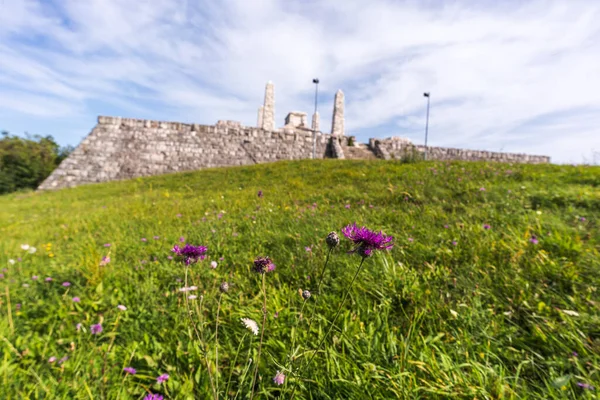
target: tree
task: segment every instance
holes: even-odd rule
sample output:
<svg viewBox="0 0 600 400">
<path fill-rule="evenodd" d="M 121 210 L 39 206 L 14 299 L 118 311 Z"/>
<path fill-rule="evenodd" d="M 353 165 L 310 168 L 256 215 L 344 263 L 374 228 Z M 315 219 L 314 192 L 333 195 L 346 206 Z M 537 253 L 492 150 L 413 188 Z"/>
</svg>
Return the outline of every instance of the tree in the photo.
<svg viewBox="0 0 600 400">
<path fill-rule="evenodd" d="M 35 189 L 72 151 L 71 147 L 60 147 L 51 136 L 30 135 L 26 134 L 24 138 L 12 135 L 6 131 L 2 131 L 0 138 L 0 194 L 7 193 L 26 188 Z"/>
</svg>

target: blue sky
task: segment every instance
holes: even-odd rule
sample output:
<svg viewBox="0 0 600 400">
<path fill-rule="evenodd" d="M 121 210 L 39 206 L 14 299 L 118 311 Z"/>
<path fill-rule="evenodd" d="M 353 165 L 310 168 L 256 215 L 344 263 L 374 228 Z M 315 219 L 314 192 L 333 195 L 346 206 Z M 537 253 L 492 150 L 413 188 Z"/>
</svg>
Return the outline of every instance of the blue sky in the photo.
<svg viewBox="0 0 600 400">
<path fill-rule="evenodd" d="M 319 103 L 322 130 L 330 130 L 334 91 L 341 88 L 346 94 L 346 130 L 365 143 L 369 137 L 404 136 L 416 143 L 423 143 L 426 100 L 421 93 L 431 91 L 430 145 L 550 155 L 555 162 L 589 162 L 593 151 L 600 152 L 600 7 L 600 1 L 511 1 L 271 0 L 203 1 L 179 0 L 0 0 L 0 129 L 52 135 L 62 144 L 77 145 L 92 129 L 99 115 L 213 124 L 220 119 L 237 120 L 248 126 L 256 125 L 256 112 L 263 100 L 265 81 L 275 82 L 276 122 L 281 127 L 287 111 L 313 112 L 314 76 L 321 80 Z"/>
</svg>

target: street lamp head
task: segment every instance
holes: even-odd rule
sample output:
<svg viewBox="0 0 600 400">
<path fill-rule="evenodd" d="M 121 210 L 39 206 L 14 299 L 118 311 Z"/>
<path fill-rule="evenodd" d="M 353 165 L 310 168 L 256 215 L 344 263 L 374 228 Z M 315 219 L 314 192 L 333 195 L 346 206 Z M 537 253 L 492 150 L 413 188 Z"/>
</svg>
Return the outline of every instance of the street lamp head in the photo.
<svg viewBox="0 0 600 400">
<path fill-rule="evenodd" d="M 314 78 L 312 82 L 316 84 L 320 83 L 319 82 L 319 79 L 318 78 Z"/>
<path fill-rule="evenodd" d="M 424 93 L 423 94 L 424 97 L 429 97 L 430 96 L 430 92 L 426 92 Z"/>
</svg>

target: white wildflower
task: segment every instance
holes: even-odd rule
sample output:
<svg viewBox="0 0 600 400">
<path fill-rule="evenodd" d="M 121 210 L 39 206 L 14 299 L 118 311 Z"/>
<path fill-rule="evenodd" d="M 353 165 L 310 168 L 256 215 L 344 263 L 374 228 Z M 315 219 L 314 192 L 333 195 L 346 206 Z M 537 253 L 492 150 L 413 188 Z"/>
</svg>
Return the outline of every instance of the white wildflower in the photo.
<svg viewBox="0 0 600 400">
<path fill-rule="evenodd" d="M 27 250 L 31 247 L 27 244 L 23 244 L 22 243 L 21 248 L 26 251 Z"/>
<path fill-rule="evenodd" d="M 211 261 L 210 265 L 212 269 L 216 269 L 218 264 L 217 263 L 216 261 Z"/>
<path fill-rule="evenodd" d="M 127 307 L 123 305 L 118 305 L 117 308 L 122 311 L 126 311 L 127 309 Z"/>
<path fill-rule="evenodd" d="M 9 264 L 14 265 L 15 264 L 15 260 L 13 259 L 9 259 L 8 262 Z"/>
<path fill-rule="evenodd" d="M 258 335 L 259 329 L 257 322 L 251 319 L 247 318 L 241 318 L 241 320 L 245 327 L 251 331 L 254 335 Z"/>
<path fill-rule="evenodd" d="M 28 251 L 31 254 L 33 254 L 38 250 L 34 247 L 30 247 Z"/>
<path fill-rule="evenodd" d="M 187 297 L 189 298 L 187 299 L 192 300 L 197 299 L 197 296 L 195 295 L 191 295 Z"/>
</svg>

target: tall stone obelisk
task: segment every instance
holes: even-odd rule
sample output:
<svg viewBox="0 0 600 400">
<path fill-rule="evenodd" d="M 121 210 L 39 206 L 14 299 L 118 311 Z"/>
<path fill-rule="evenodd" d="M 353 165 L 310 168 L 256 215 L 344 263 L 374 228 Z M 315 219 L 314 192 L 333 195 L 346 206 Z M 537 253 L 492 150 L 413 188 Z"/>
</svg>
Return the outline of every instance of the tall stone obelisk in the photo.
<svg viewBox="0 0 600 400">
<path fill-rule="evenodd" d="M 275 112 L 274 95 L 274 87 L 273 82 L 269 81 L 266 85 L 265 93 L 264 104 L 262 112 L 262 128 L 271 131 L 275 130 L 275 125 L 274 116 Z"/>
<path fill-rule="evenodd" d="M 333 116 L 332 123 L 332 135 L 345 135 L 344 126 L 344 93 L 340 90 L 338 90 L 335 95 L 334 104 Z"/>
<path fill-rule="evenodd" d="M 318 111 L 314 113 L 312 119 L 312 130 L 316 132 L 319 132 L 320 126 L 320 117 Z"/>
</svg>

